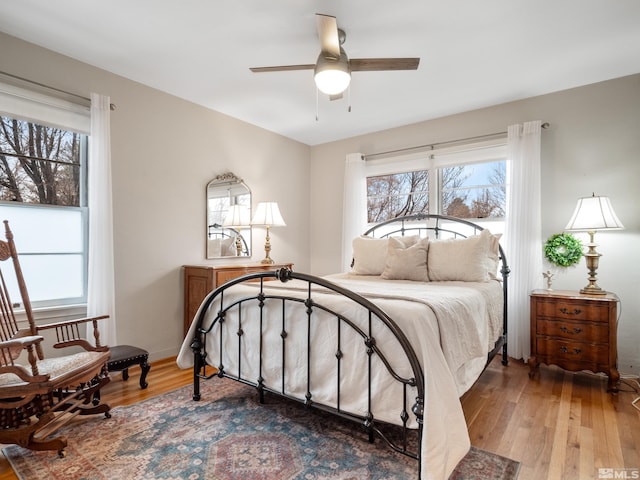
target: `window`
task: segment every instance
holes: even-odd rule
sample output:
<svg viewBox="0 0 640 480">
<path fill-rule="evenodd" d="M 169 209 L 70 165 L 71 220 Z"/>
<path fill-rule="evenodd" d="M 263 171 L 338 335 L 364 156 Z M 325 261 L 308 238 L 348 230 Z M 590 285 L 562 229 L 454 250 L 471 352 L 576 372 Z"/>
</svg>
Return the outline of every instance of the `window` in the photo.
<svg viewBox="0 0 640 480">
<path fill-rule="evenodd" d="M 481 144 L 430 152 L 403 158 L 375 159 L 367 162 L 367 219 L 370 224 L 401 216 L 422 213 L 436 213 L 469 219 L 477 222 L 481 219 L 501 224 L 492 226 L 492 231 L 502 232 L 506 207 L 506 149 L 504 145 L 488 145 Z"/>
<path fill-rule="evenodd" d="M 378 223 L 393 218 L 428 211 L 428 171 L 420 170 L 409 172 L 367 177 L 367 222 L 372 223 Z"/>
<path fill-rule="evenodd" d="M 85 303 L 87 287 L 87 245 L 88 225 L 86 164 L 87 166 L 89 118 L 88 110 L 74 104 L 71 109 L 82 114 L 72 116 L 85 120 L 84 128 L 76 128 L 78 123 L 65 121 L 70 109 L 56 107 L 69 103 L 55 99 L 40 103 L 42 95 L 16 94 L 14 89 L 4 89 L 0 83 L 0 98 L 3 110 L 0 114 L 0 220 L 7 220 L 15 237 L 23 272 L 29 289 L 30 299 L 34 308 Z M 14 279 L 6 278 L 14 302 L 21 301 Z"/>
<path fill-rule="evenodd" d="M 0 200 L 5 201 L 34 204 L 68 206 L 77 207 L 81 206 L 81 157 L 86 155 L 86 136 L 66 130 L 8 117 L 0 117 Z"/>
<path fill-rule="evenodd" d="M 442 213 L 455 217 L 475 219 L 486 218 L 503 218 L 505 213 L 506 191 L 505 177 L 506 169 L 506 161 L 497 161 L 477 164 L 463 165 L 443 168 L 439 171 L 442 177 L 441 197 Z"/>
</svg>

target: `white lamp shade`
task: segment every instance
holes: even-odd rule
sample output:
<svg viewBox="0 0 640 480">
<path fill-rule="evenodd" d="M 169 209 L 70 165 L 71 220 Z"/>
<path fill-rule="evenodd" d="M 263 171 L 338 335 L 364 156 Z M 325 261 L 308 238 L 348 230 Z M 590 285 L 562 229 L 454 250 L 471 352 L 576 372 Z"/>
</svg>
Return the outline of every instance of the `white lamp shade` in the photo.
<svg viewBox="0 0 640 480">
<path fill-rule="evenodd" d="M 235 227 L 250 226 L 250 215 L 249 208 L 245 206 L 237 205 L 232 205 L 227 212 L 222 225 L 226 227 Z"/>
<path fill-rule="evenodd" d="M 336 95 L 345 91 L 349 85 L 351 80 L 350 67 L 347 56 L 342 48 L 340 48 L 340 56 L 338 59 L 325 57 L 323 53 L 320 54 L 317 60 L 314 75 L 314 80 L 318 89 L 322 92 L 328 95 Z"/>
<path fill-rule="evenodd" d="M 286 224 L 281 216 L 277 202 L 259 202 L 251 223 L 252 225 L 267 226 L 271 227 L 276 226 L 286 226 Z"/>
<path fill-rule="evenodd" d="M 588 197 L 579 198 L 575 211 L 565 229 L 567 231 L 591 231 L 609 229 L 624 229 L 623 225 L 617 217 L 612 207 L 608 197 L 594 196 Z"/>
<path fill-rule="evenodd" d="M 325 70 L 316 74 L 314 78 L 317 86 L 320 91 L 328 95 L 335 95 L 343 92 L 349 86 L 351 76 L 346 72 L 335 70 Z"/>
</svg>

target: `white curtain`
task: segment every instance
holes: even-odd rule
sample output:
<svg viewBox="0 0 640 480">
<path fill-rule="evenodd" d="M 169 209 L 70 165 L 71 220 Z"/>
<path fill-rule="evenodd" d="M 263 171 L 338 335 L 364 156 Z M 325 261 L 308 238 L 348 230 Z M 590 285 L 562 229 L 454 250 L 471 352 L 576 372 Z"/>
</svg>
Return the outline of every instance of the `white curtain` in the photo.
<svg viewBox="0 0 640 480">
<path fill-rule="evenodd" d="M 100 342 L 104 345 L 116 345 L 114 262 L 113 241 L 112 198 L 110 131 L 110 97 L 91 93 L 91 127 L 90 148 L 88 165 L 89 221 L 88 291 L 87 306 L 88 317 L 108 314 L 111 318 L 99 322 Z"/>
<path fill-rule="evenodd" d="M 508 291 L 508 355 L 514 358 L 527 360 L 530 355 L 530 332 L 529 295 L 532 290 L 542 285 L 541 197 L 540 149 L 541 141 L 541 121 L 533 121 L 518 125 L 513 125 L 508 128 L 508 149 L 507 174 L 508 178 L 506 224 L 506 241 L 505 252 L 512 272 L 509 278 Z"/>
<path fill-rule="evenodd" d="M 360 152 L 346 155 L 343 195 L 342 261 L 342 271 L 348 271 L 352 258 L 352 242 L 354 238 L 360 235 L 364 232 L 367 223 L 366 212 L 366 177 L 364 156 Z"/>
</svg>

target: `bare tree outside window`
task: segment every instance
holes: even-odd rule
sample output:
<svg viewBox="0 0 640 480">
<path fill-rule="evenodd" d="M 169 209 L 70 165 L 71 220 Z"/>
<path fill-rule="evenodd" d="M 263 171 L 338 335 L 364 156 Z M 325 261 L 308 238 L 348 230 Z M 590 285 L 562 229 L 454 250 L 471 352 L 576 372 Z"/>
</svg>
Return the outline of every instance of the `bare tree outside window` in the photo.
<svg viewBox="0 0 640 480">
<path fill-rule="evenodd" d="M 464 184 L 469 175 L 465 173 L 465 166 L 455 166 L 448 168 L 441 169 L 441 176 L 442 180 L 441 187 L 442 212 L 446 215 L 462 218 L 470 218 L 470 210 L 467 204 L 467 199 L 468 195 L 466 191 L 461 188 Z"/>
<path fill-rule="evenodd" d="M 456 197 L 448 204 L 447 204 L 443 211 L 445 215 L 461 218 L 472 218 L 471 210 L 465 202 L 465 198 Z"/>
<path fill-rule="evenodd" d="M 463 218 L 501 218 L 505 216 L 506 194 L 506 165 L 504 161 L 498 161 L 479 164 L 472 164 L 450 167 L 442 169 L 442 211 L 447 215 Z"/>
<path fill-rule="evenodd" d="M 73 206 L 80 206 L 80 164 L 82 135 L 78 133 L 7 117 L 0 117 L 0 200 L 39 204 Z"/>
<path fill-rule="evenodd" d="M 423 170 L 410 172 L 376 176 L 367 178 L 367 215 L 369 223 L 376 223 L 398 217 L 408 215 L 428 212 L 428 171 Z"/>
<path fill-rule="evenodd" d="M 492 196 L 491 202 L 495 205 L 494 216 L 503 217 L 506 215 L 506 161 L 501 161 L 499 162 L 494 162 L 491 174 L 489 178 L 490 182 L 494 187 L 491 189 L 490 193 Z"/>
</svg>

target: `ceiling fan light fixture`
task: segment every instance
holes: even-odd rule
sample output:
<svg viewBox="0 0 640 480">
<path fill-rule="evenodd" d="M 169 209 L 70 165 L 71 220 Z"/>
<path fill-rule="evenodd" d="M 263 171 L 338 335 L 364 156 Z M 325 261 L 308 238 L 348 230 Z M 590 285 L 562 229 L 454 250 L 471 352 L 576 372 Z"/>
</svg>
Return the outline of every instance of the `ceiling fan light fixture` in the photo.
<svg viewBox="0 0 640 480">
<path fill-rule="evenodd" d="M 325 94 L 330 95 L 334 95 L 339 94 L 345 91 L 349 85 L 351 78 L 351 73 L 348 59 L 342 47 L 340 50 L 341 53 L 338 59 L 325 57 L 322 53 L 319 56 L 315 67 L 314 76 L 314 80 L 318 89 Z"/>
</svg>

